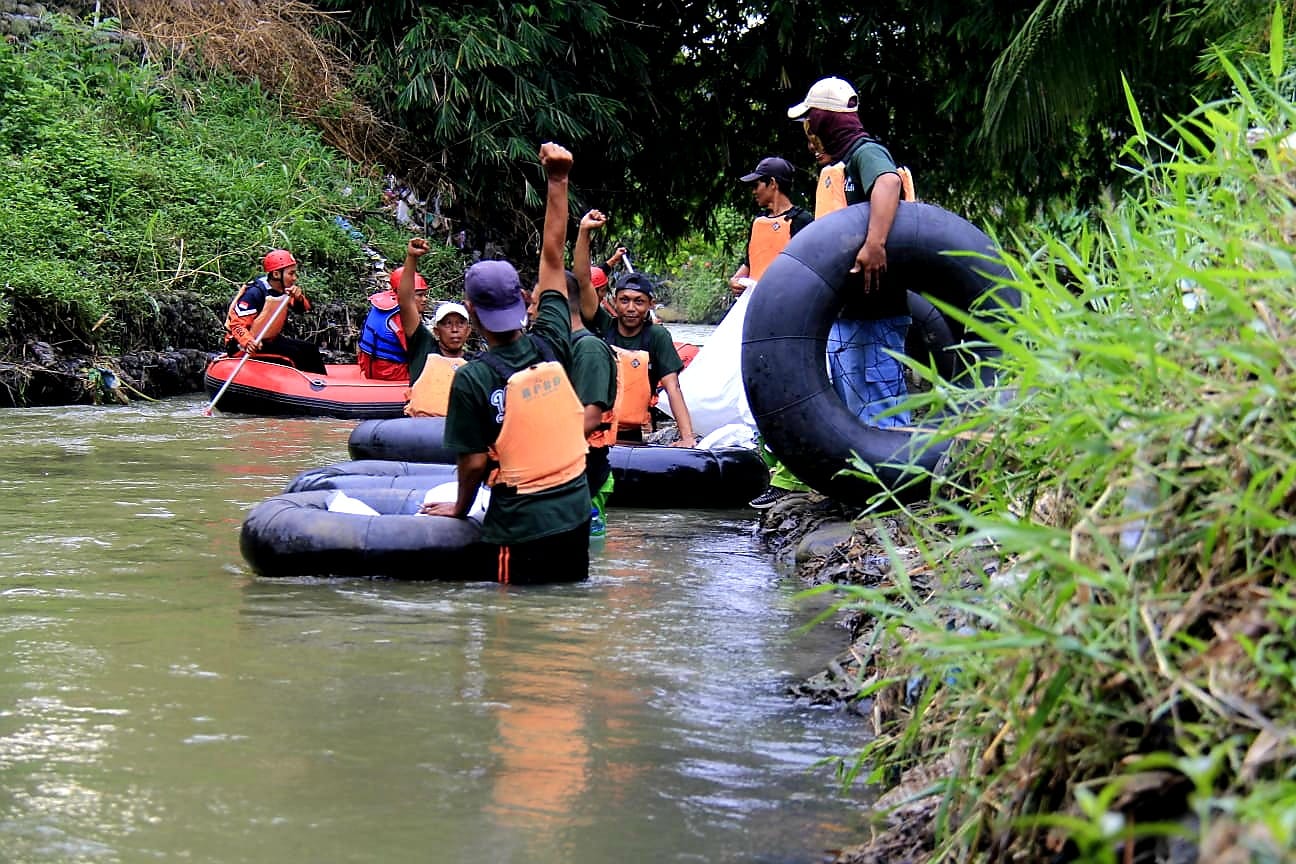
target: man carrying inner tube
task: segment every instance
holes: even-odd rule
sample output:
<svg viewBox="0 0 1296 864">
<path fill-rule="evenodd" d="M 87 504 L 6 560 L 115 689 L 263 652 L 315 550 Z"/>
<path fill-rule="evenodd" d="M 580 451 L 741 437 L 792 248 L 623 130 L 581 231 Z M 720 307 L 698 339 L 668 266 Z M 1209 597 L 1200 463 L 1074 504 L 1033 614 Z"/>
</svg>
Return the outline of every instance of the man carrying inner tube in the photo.
<svg viewBox="0 0 1296 864">
<path fill-rule="evenodd" d="M 507 261 L 489 260 L 476 263 L 465 274 L 465 303 L 471 322 L 484 337 L 490 349 L 454 374 L 444 432 L 444 446 L 457 453 L 458 492 L 456 502 L 424 505 L 421 513 L 465 519 L 483 482 L 491 483 L 492 492 L 482 528 L 482 540 L 496 548 L 496 565 L 492 574 L 500 583 L 567 582 L 587 579 L 591 502 L 585 474 L 584 410 L 569 381 L 572 358 L 570 315 L 563 259 L 568 209 L 568 176 L 573 158 L 568 150 L 547 142 L 540 148 L 540 160 L 547 173 L 547 202 L 539 267 L 538 306 L 533 332 L 526 334 L 527 310 L 518 273 Z"/>
<path fill-rule="evenodd" d="M 828 356 L 834 389 L 850 411 L 867 424 L 883 427 L 906 426 L 911 422 L 907 411 L 878 417 L 904 400 L 907 394 L 902 364 L 887 351 L 903 354 L 910 321 L 906 286 L 886 279 L 886 245 L 903 188 L 900 170 L 888 150 L 866 133 L 858 116 L 859 99 L 854 87 L 841 78 L 828 77 L 812 85 L 803 101 L 788 108 L 788 118 L 802 121 L 809 148 L 822 168 L 816 199 L 816 220 L 838 208 L 867 201 L 871 205 L 865 240 L 856 255 L 846 303 L 828 338 Z"/>
</svg>

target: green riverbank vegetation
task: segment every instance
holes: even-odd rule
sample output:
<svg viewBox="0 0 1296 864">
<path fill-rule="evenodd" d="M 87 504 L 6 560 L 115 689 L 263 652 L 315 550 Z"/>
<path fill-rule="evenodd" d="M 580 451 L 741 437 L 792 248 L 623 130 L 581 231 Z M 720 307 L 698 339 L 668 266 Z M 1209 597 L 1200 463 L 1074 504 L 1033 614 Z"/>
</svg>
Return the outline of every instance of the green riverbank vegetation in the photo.
<svg viewBox="0 0 1296 864">
<path fill-rule="evenodd" d="M 844 604 L 868 624 L 856 646 L 877 735 L 843 774 L 891 788 L 879 804 L 891 810 L 877 839 L 847 856 L 850 861 L 1290 862 L 1296 844 L 1296 245 L 1296 77 L 1285 54 L 1282 17 L 1275 17 L 1269 56 L 1246 66 L 1215 58 L 1234 95 L 1204 104 L 1174 124 L 1174 144 L 1150 134 L 1130 104 L 1137 132 L 1120 155 L 1135 181 L 1127 193 L 1063 236 L 1018 238 L 1007 260 L 1024 305 L 1002 331 L 980 334 L 1003 348 L 995 393 L 981 393 L 977 411 L 945 425 L 957 454 L 929 507 L 911 510 L 916 540 L 896 539 L 890 579 L 844 588 Z M 939 408 L 960 395 L 939 383 L 915 402 Z M 926 560 L 905 569 L 916 546 Z"/>
<path fill-rule="evenodd" d="M 315 301 L 350 300 L 363 305 L 358 277 L 372 265 L 359 244 L 335 219 L 354 220 L 373 244 L 391 256 L 401 253 L 406 235 L 382 209 L 381 176 L 357 166 L 323 141 L 321 131 L 284 117 L 278 94 L 222 73 L 170 67 L 142 52 L 139 39 L 123 39 L 111 21 L 94 30 L 56 20 L 53 29 L 22 42 L 0 41 L 0 164 L 7 179 L 0 187 L 0 274 L 0 338 L 10 349 L 35 336 L 52 340 L 69 352 L 108 353 L 173 344 L 215 348 L 225 306 L 240 284 L 258 273 L 263 253 L 276 246 L 290 247 L 302 263 L 302 283 Z M 174 295 L 188 295 L 213 312 L 201 322 L 179 321 L 164 308 Z"/>
<path fill-rule="evenodd" d="M 981 0 L 949 8 L 916 0 L 869 4 L 730 4 L 691 2 L 656 8 L 615 0 L 565 3 L 353 4 L 336 0 L 118 0 L 105 4 L 76 1 L 92 28 L 18 4 L 0 4 L 0 157 L 10 181 L 0 192 L 4 234 L 0 334 L 8 353 L 35 335 L 71 353 L 95 354 L 172 344 L 214 348 L 222 306 L 268 247 L 289 245 L 303 262 L 303 285 L 315 299 L 349 303 L 372 266 L 371 250 L 398 260 L 409 228 L 396 229 L 382 194 L 385 174 L 412 188 L 430 233 L 471 237 L 466 248 L 526 261 L 534 255 L 538 170 L 531 157 L 539 139 L 563 140 L 579 155 L 573 203 L 610 213 L 606 240 L 627 239 L 645 268 L 668 279 L 665 297 L 688 319 L 713 319 L 728 306 L 726 279 L 741 256 L 752 208 L 749 190 L 736 179 L 762 156 L 781 152 L 813 176 L 802 132 L 784 113 L 816 76 L 847 73 L 859 88 L 864 125 L 916 169 L 922 198 L 1004 233 L 1050 212 L 1078 213 L 1127 182 L 1111 155 L 1130 130 L 1118 73 L 1146 117 L 1174 116 L 1227 88 L 1226 78 L 1196 69 L 1205 45 L 1223 43 L 1240 52 L 1255 44 L 1262 0 L 1226 0 L 1171 11 L 1156 4 L 1002 4 Z M 466 255 L 447 242 L 427 275 L 442 297 L 455 293 Z M 347 314 L 310 323 L 320 341 L 337 345 Z M 198 324 L 174 313 L 195 299 L 212 313 Z"/>
</svg>

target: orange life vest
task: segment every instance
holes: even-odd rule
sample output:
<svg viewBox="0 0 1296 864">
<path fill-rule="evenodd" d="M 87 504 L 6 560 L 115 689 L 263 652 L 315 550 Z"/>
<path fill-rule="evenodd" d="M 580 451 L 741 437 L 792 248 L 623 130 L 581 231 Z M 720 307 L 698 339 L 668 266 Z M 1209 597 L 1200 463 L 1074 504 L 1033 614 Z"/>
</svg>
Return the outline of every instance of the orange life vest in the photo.
<svg viewBox="0 0 1296 864">
<path fill-rule="evenodd" d="M 457 370 L 468 362 L 465 358 L 452 358 L 429 353 L 424 369 L 407 393 L 408 400 L 403 413 L 408 416 L 443 417 L 447 415 L 449 398 L 454 375 Z"/>
<path fill-rule="evenodd" d="M 555 360 L 552 351 L 540 337 L 531 337 L 541 352 L 543 361 L 518 370 L 510 370 L 497 355 L 488 353 L 481 358 L 506 380 L 502 425 L 495 443 L 489 448 L 488 455 L 498 466 L 491 474 L 487 484 L 512 486 L 520 494 L 533 494 L 557 487 L 584 474 L 587 449 L 584 433 L 584 411 L 562 365 Z"/>
<path fill-rule="evenodd" d="M 759 280 L 767 268 L 786 247 L 791 236 L 791 220 L 778 216 L 760 216 L 753 221 L 748 249 L 750 279 Z"/>
<path fill-rule="evenodd" d="M 816 221 L 829 213 L 845 208 L 847 204 L 845 188 L 845 165 L 841 161 L 825 166 L 821 169 L 815 197 L 815 214 Z"/>
<path fill-rule="evenodd" d="M 250 329 L 252 336 L 264 343 L 274 339 L 281 333 L 287 318 L 287 310 L 282 310 L 276 317 L 275 313 L 281 305 L 291 303 L 290 298 L 285 294 L 278 295 L 267 295 L 262 309 L 253 323 Z"/>
<path fill-rule="evenodd" d="M 650 409 L 655 402 L 655 395 L 651 387 L 649 373 L 649 352 L 645 350 L 631 350 L 612 345 L 617 362 L 617 397 L 613 410 L 617 425 L 623 427 L 644 427 L 651 423 Z"/>
<path fill-rule="evenodd" d="M 825 166 L 821 171 L 815 198 L 815 218 L 819 219 L 827 214 L 847 207 L 845 164 L 840 162 Z M 912 201 L 916 200 L 912 172 L 906 166 L 899 166 L 896 171 L 902 182 L 902 200 Z"/>
</svg>

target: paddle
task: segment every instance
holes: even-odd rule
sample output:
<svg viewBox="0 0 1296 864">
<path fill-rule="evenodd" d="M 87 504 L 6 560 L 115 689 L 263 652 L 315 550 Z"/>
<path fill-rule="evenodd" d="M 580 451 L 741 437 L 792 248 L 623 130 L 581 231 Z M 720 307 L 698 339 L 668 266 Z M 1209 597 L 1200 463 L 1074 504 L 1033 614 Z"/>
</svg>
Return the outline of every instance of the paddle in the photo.
<svg viewBox="0 0 1296 864">
<path fill-rule="evenodd" d="M 252 356 L 250 352 L 245 351 L 244 355 L 240 360 L 229 377 L 216 393 L 209 404 L 202 411 L 203 416 L 211 416 L 215 405 L 233 382 L 247 361 Z M 266 333 L 290 304 L 291 299 L 286 297 L 273 312 L 259 333 L 254 337 L 254 341 L 259 343 Z"/>
</svg>

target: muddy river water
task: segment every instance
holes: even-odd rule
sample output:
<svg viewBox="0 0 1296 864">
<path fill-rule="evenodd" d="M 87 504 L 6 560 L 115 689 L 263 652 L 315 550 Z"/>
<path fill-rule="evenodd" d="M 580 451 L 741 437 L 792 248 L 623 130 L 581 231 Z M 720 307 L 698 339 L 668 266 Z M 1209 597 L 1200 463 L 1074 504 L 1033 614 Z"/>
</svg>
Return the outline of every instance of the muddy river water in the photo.
<svg viewBox="0 0 1296 864">
<path fill-rule="evenodd" d="M 860 838 L 862 791 L 842 792 L 826 759 L 853 758 L 864 729 L 847 714 L 798 704 L 785 695 L 786 683 L 821 666 L 845 639 L 828 625 L 801 629 L 817 611 L 753 540 L 753 511 L 612 511 L 607 541 L 593 550 L 591 580 L 576 586 L 501 589 L 497 586 L 340 580 L 278 581 L 254 578 L 240 558 L 237 533 L 245 510 L 304 469 L 345 459 L 350 422 L 200 416 L 205 400 L 195 396 L 149 405 L 0 410 L 0 862 L 91 862 L 722 861 L 811 862 L 825 849 Z"/>
</svg>

